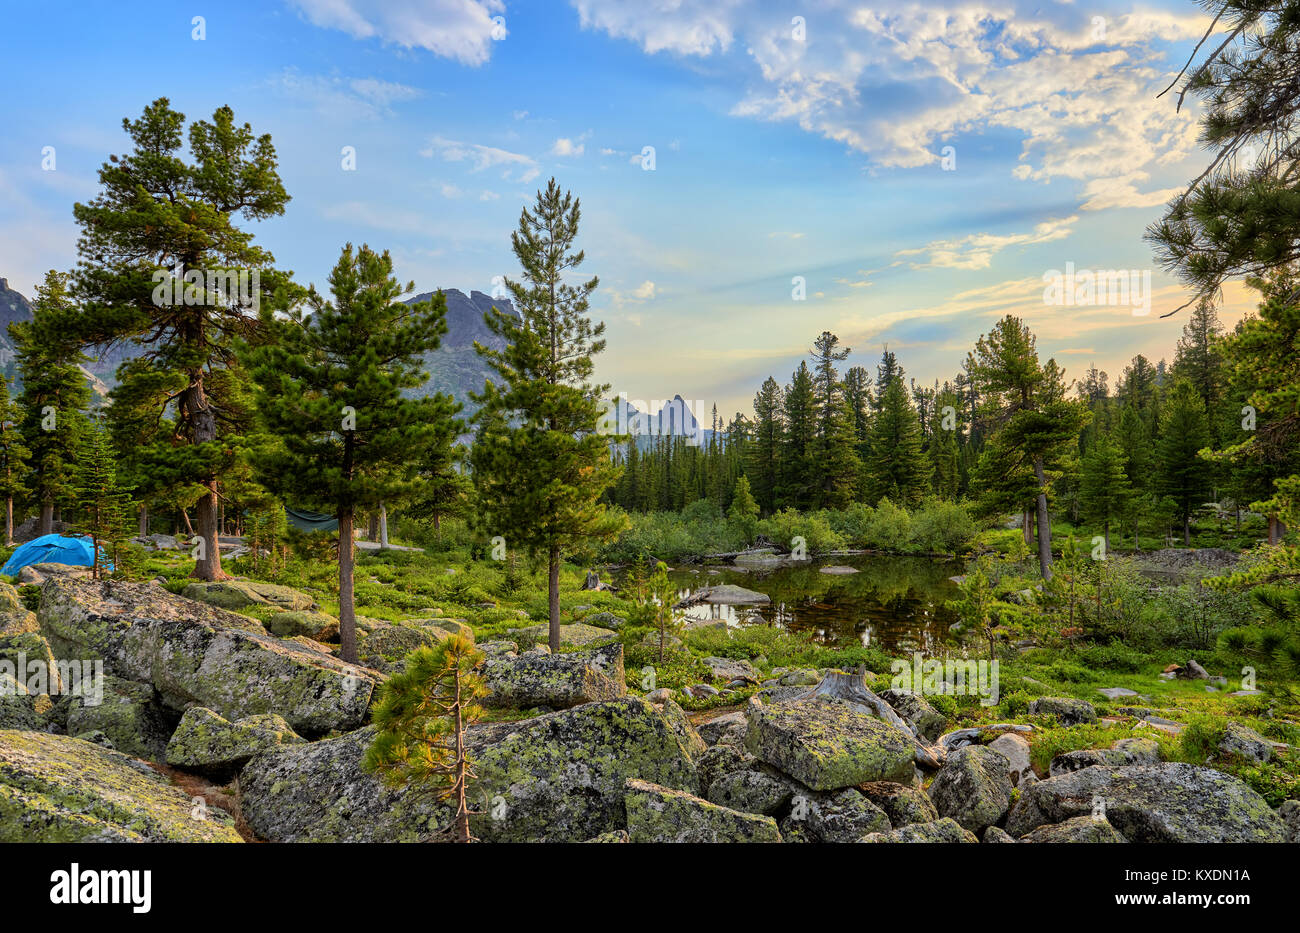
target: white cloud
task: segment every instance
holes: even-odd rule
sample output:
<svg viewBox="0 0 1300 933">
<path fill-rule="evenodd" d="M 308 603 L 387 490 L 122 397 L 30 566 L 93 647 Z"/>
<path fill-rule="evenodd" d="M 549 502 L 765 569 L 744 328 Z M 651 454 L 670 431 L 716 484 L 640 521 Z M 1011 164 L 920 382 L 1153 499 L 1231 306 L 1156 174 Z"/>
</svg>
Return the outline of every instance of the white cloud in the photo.
<svg viewBox="0 0 1300 933">
<path fill-rule="evenodd" d="M 585 150 L 585 145 L 581 142 L 576 142 L 569 138 L 565 138 L 561 137 L 556 140 L 552 148 L 551 153 L 556 156 L 561 158 L 582 156 Z"/>
<path fill-rule="evenodd" d="M 468 144 L 435 136 L 427 146 L 420 150 L 420 155 L 429 158 L 436 156 L 447 162 L 470 162 L 473 171 L 502 168 L 501 178 L 526 183 L 540 175 L 540 168 L 536 160 L 529 156 L 494 147 L 478 144 Z"/>
<path fill-rule="evenodd" d="M 418 98 L 422 93 L 419 89 L 398 83 L 389 82 L 374 78 L 357 78 L 349 79 L 336 76 L 304 75 L 291 68 L 287 68 L 271 82 L 274 89 L 293 99 L 309 105 L 321 113 L 341 120 L 378 117 L 391 112 L 393 104 Z"/>
<path fill-rule="evenodd" d="M 406 48 L 422 48 L 442 57 L 454 59 L 466 65 L 481 65 L 490 57 L 494 28 L 493 16 L 505 12 L 504 0 L 289 0 L 311 23 L 320 27 L 340 30 L 358 39 L 374 38 Z"/>
<path fill-rule="evenodd" d="M 994 255 L 1009 247 L 1031 245 L 1064 239 L 1070 235 L 1077 216 L 1051 220 L 1037 224 L 1032 232 L 1001 235 L 982 233 L 951 239 L 933 241 L 922 247 L 902 250 L 895 253 L 896 257 L 925 256 L 925 260 L 910 262 L 913 269 L 935 267 L 971 270 L 988 268 Z"/>
<path fill-rule="evenodd" d="M 639 304 L 654 299 L 656 295 L 656 286 L 653 281 L 647 280 L 628 292 L 624 292 L 611 288 L 607 291 L 614 306 L 621 307 L 628 304 Z"/>
<path fill-rule="evenodd" d="M 648 53 L 667 51 L 683 55 L 706 56 L 715 51 L 729 49 L 734 37 L 733 15 L 744 5 L 744 0 L 639 0 L 630 4 L 624 0 L 573 0 L 573 5 L 579 12 L 581 27 L 604 31 L 615 37 L 628 39 L 638 43 Z"/>
</svg>

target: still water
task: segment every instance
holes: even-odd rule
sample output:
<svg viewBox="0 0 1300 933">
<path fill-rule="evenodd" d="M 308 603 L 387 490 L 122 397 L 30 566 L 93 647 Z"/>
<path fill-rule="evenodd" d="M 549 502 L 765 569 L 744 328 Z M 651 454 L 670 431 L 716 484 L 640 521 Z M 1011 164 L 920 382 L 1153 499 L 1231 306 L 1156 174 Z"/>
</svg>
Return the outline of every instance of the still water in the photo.
<svg viewBox="0 0 1300 933">
<path fill-rule="evenodd" d="M 817 640 L 833 646 L 874 645 L 893 653 L 938 653 L 942 647 L 951 647 L 957 639 L 948 630 L 957 618 L 943 604 L 960 594 L 949 578 L 963 572 L 963 562 L 914 557 L 865 555 L 822 559 L 774 568 L 746 570 L 729 565 L 684 565 L 672 568 L 669 575 L 683 598 L 704 587 L 730 583 L 770 596 L 770 604 L 755 607 L 699 604 L 684 610 L 689 620 L 724 620 L 733 625 L 767 624 L 814 633 Z M 847 566 L 860 572 L 846 575 L 822 574 L 820 567 Z"/>
</svg>

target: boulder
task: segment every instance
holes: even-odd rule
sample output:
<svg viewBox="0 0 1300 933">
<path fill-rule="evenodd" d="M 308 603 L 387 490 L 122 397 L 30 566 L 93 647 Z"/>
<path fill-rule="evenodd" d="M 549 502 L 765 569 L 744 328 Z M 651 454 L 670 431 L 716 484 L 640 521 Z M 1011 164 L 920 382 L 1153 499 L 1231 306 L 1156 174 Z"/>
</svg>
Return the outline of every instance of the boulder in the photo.
<svg viewBox="0 0 1300 933">
<path fill-rule="evenodd" d="M 583 647 L 617 639 L 611 630 L 581 623 L 573 623 L 560 625 L 560 646 Z M 546 624 L 507 630 L 507 637 L 517 642 L 521 647 L 526 648 L 536 644 L 549 644 L 549 629 Z M 655 645 L 659 637 L 655 634 Z"/>
<path fill-rule="evenodd" d="M 727 681 L 742 680 L 758 685 L 760 678 L 759 673 L 748 660 L 713 657 L 707 657 L 702 660 L 713 679 Z"/>
<path fill-rule="evenodd" d="M 1277 812 L 1284 824 L 1288 842 L 1295 843 L 1300 841 L 1300 800 L 1291 799 L 1283 801 Z"/>
<path fill-rule="evenodd" d="M 996 844 L 1017 843 L 1018 841 L 999 827 L 995 826 L 989 826 L 984 831 L 981 841 L 987 844 Z"/>
<path fill-rule="evenodd" d="M 0 730 L 46 731 L 46 720 L 36 708 L 36 699 L 29 692 L 26 686 L 8 673 L 0 672 Z M 47 704 L 49 699 L 45 697 Z"/>
<path fill-rule="evenodd" d="M 673 723 L 678 711 L 664 712 L 642 699 L 632 698 L 590 704 L 522 721 L 471 726 L 465 739 L 479 777 L 473 789 L 475 808 L 484 811 L 472 817 L 474 835 L 489 841 L 580 841 L 623 828 L 625 821 L 623 798 L 625 781 L 632 776 L 693 792 L 698 786 L 691 749 L 701 747 L 680 736 L 690 723 Z M 423 841 L 435 836 L 450 825 L 450 810 L 426 794 L 384 786 L 378 777 L 361 770 L 361 761 L 375 734 L 373 726 L 338 737 L 301 745 L 288 745 L 256 754 L 240 773 L 242 813 L 257 836 L 279 842 Z"/>
<path fill-rule="evenodd" d="M 7 583 L 0 582 L 0 636 L 18 635 L 37 632 L 39 628 L 35 613 L 31 612 L 22 602 L 16 589 Z"/>
<path fill-rule="evenodd" d="M 697 731 L 706 745 L 729 744 L 742 744 L 748 728 L 748 721 L 744 712 L 737 711 L 723 714 L 697 725 Z"/>
<path fill-rule="evenodd" d="M 911 738 L 897 728 L 842 700 L 826 697 L 805 699 L 777 705 L 764 705 L 751 701 L 747 708 L 748 726 L 744 747 L 752 754 L 815 791 L 837 790 L 870 781 L 910 782 L 914 771 L 914 747 Z"/>
<path fill-rule="evenodd" d="M 1009 775 L 1013 787 L 1019 787 L 1024 780 L 1037 779 L 1032 769 L 1030 757 L 1030 746 L 1027 740 L 1020 734 L 1009 732 L 1001 735 L 989 743 L 986 747 L 1001 754 L 1007 758 Z"/>
<path fill-rule="evenodd" d="M 171 730 L 170 726 L 157 699 L 156 691 L 150 684 L 133 682 L 105 674 L 100 695 L 96 697 L 73 696 L 68 707 L 66 730 L 69 735 L 101 731 L 110 741 L 114 749 L 138 758 L 161 761 Z"/>
<path fill-rule="evenodd" d="M 607 611 L 592 613 L 584 617 L 583 622 L 588 625 L 611 630 L 617 630 L 621 628 L 626 624 L 626 620 L 622 617 Z"/>
<path fill-rule="evenodd" d="M 609 832 L 600 834 L 592 838 L 585 841 L 586 843 L 601 844 L 608 844 L 627 843 L 631 841 L 627 830 L 616 830 Z"/>
<path fill-rule="evenodd" d="M 139 583 L 51 579 L 44 587 L 38 616 L 43 631 L 60 657 L 102 659 L 108 672 L 125 679 L 152 684 L 164 706 L 180 712 L 192 705 L 206 706 L 230 720 L 261 713 L 278 713 L 298 732 L 308 737 L 359 726 L 366 715 L 378 674 L 342 663 L 325 652 L 273 638 L 252 620 L 174 595 L 157 586 Z"/>
<path fill-rule="evenodd" d="M 1098 765 L 1113 767 L 1124 767 L 1141 764 L 1157 764 L 1160 760 L 1160 747 L 1153 739 L 1130 738 L 1117 741 L 1108 749 L 1090 749 L 1067 752 L 1054 756 L 1049 767 L 1049 774 L 1053 777 Z"/>
<path fill-rule="evenodd" d="M 1020 837 L 1020 842 L 1077 843 L 1124 843 L 1128 841 L 1105 819 L 1088 815 L 1075 817 L 1056 824 L 1045 824 Z"/>
<path fill-rule="evenodd" d="M 358 616 L 356 623 L 356 631 L 359 661 L 365 666 L 387 674 L 395 673 L 404 669 L 406 656 L 419 647 L 434 647 L 450 636 L 445 629 L 423 622 L 390 622 Z"/>
<path fill-rule="evenodd" d="M 833 793 L 796 795 L 788 822 L 801 822 L 804 836 L 807 841 L 830 843 L 842 843 L 855 842 L 867 834 L 889 832 L 892 825 L 887 814 L 856 789 L 848 788 Z"/>
<path fill-rule="evenodd" d="M 71 737 L 0 729 L 0 842 L 242 842 L 230 817 L 217 809 L 197 806 L 191 795 L 173 786 L 145 764 L 122 753 Z"/>
<path fill-rule="evenodd" d="M 337 642 L 339 638 L 339 622 L 337 618 L 319 611 L 309 610 L 291 610 L 272 614 L 264 623 L 267 630 L 274 635 L 285 638 L 304 636 L 320 642 Z"/>
<path fill-rule="evenodd" d="M 760 770 L 761 762 L 738 745 L 719 744 L 708 748 L 694 758 L 699 778 L 699 787 L 706 792 L 706 796 L 714 782 L 723 777 L 734 773 Z"/>
<path fill-rule="evenodd" d="M 1098 721 L 1093 705 L 1081 699 L 1057 697 L 1042 697 L 1031 701 L 1027 710 L 1031 716 L 1045 716 L 1054 717 L 1061 726 L 1070 726 Z"/>
<path fill-rule="evenodd" d="M 879 832 L 868 834 L 858 841 L 865 843 L 979 843 L 977 837 L 953 820 L 946 817 L 933 822 L 912 824 L 887 832 Z"/>
<path fill-rule="evenodd" d="M 1228 721 L 1217 746 L 1219 754 L 1230 759 L 1239 759 L 1257 762 L 1266 762 L 1270 760 L 1274 751 L 1272 742 L 1245 726 L 1235 721 Z"/>
<path fill-rule="evenodd" d="M 1010 807 L 1012 792 L 1008 760 L 1000 753 L 983 746 L 967 746 L 950 754 L 927 791 L 941 817 L 950 817 L 967 830 L 977 833 L 1001 820 Z"/>
<path fill-rule="evenodd" d="M 436 618 L 427 623 L 433 627 L 442 629 L 453 635 L 458 635 L 472 642 L 476 641 L 473 628 L 466 622 L 460 619 L 444 618 Z"/>
<path fill-rule="evenodd" d="M 762 605 L 770 602 L 770 597 L 764 594 L 732 584 L 725 584 L 711 587 L 695 595 L 694 601 L 702 602 L 714 605 Z"/>
<path fill-rule="evenodd" d="M 1213 769 L 1181 763 L 1164 763 L 1117 768 L 1097 765 L 1030 784 L 1024 788 L 1005 825 L 1010 834 L 1021 837 L 1045 823 L 1057 823 L 1094 812 L 1094 806 L 1104 806 L 1104 816 L 1130 842 L 1279 842 L 1285 840 L 1285 827 L 1278 816 L 1258 793 L 1237 779 Z"/>
<path fill-rule="evenodd" d="M 780 842 L 781 838 L 775 820 L 770 817 L 735 810 L 709 802 L 685 792 L 637 779 L 630 779 L 626 782 L 624 800 L 629 838 L 633 842 L 716 842 L 733 843 L 756 842 Z"/>
<path fill-rule="evenodd" d="M 554 709 L 564 709 L 586 703 L 617 699 L 626 695 L 622 644 L 617 642 L 591 649 L 558 654 L 529 654 L 513 657 L 488 658 L 482 666 L 482 676 L 490 693 L 481 700 L 484 706 L 523 708 L 545 706 Z"/>
<path fill-rule="evenodd" d="M 228 610 L 234 610 L 251 607 L 273 605 L 288 611 L 319 609 L 312 596 L 286 586 L 245 580 L 231 580 L 218 582 L 198 582 L 187 585 L 181 593 L 184 597 Z"/>
<path fill-rule="evenodd" d="M 903 719 L 911 725 L 917 734 L 932 743 L 937 740 L 948 720 L 920 695 L 907 691 L 895 689 L 886 689 L 879 694 L 899 715 Z"/>
<path fill-rule="evenodd" d="M 204 707 L 193 707 L 186 711 L 166 747 L 165 756 L 167 764 L 220 777 L 231 775 L 255 755 L 270 748 L 303 742 L 283 718 L 275 714 L 264 714 L 245 717 L 233 722 Z"/>
<path fill-rule="evenodd" d="M 748 767 L 723 774 L 709 784 L 705 796 L 710 802 L 739 811 L 768 815 L 774 814 L 785 808 L 794 796 L 792 783 L 758 767 Z"/>
<path fill-rule="evenodd" d="M 891 782 L 880 781 L 863 783 L 856 788 L 870 801 L 885 812 L 894 828 L 917 823 L 928 823 L 939 819 L 939 814 L 929 796 L 918 787 Z"/>
</svg>

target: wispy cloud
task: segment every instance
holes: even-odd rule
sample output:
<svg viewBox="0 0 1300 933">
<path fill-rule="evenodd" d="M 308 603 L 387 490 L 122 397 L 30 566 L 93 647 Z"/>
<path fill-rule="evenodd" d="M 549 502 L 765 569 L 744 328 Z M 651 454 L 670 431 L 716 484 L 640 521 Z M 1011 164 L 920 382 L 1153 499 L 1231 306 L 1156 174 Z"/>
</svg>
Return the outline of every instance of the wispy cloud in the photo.
<svg viewBox="0 0 1300 933">
<path fill-rule="evenodd" d="M 450 163 L 468 162 L 474 171 L 503 168 L 501 178 L 526 183 L 536 178 L 540 173 L 540 168 L 536 160 L 529 156 L 494 147 L 478 144 L 468 144 L 435 136 L 427 146 L 420 150 L 420 155 L 428 158 L 437 157 Z"/>
<path fill-rule="evenodd" d="M 423 48 L 439 56 L 452 59 L 471 66 L 481 65 L 489 59 L 494 37 L 504 34 L 492 17 L 505 13 L 504 0 L 289 0 L 309 22 L 320 27 L 340 30 L 357 39 L 376 39 L 405 48 Z"/>
</svg>

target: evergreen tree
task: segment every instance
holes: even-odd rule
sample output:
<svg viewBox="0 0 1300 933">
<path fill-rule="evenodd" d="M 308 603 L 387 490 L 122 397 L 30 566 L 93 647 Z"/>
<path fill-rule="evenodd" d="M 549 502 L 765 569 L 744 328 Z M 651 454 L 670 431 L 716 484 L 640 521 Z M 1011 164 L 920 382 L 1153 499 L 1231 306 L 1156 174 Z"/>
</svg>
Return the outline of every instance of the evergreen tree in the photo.
<svg viewBox="0 0 1300 933">
<path fill-rule="evenodd" d="M 1171 498 L 1176 504 L 1178 518 L 1182 525 L 1184 544 L 1190 546 L 1190 524 L 1192 514 L 1209 493 L 1210 464 L 1198 454 L 1210 444 L 1209 428 L 1203 403 L 1192 384 L 1184 380 L 1175 385 L 1162 419 L 1155 452 L 1157 489 L 1160 494 Z"/>
<path fill-rule="evenodd" d="M 844 387 L 839 380 L 835 364 L 848 356 L 850 348 L 839 348 L 839 337 L 825 330 L 815 341 L 813 350 L 818 416 L 817 437 L 813 452 L 819 467 L 819 487 L 815 505 L 821 508 L 843 508 L 853 500 L 862 466 L 857 453 L 857 440 L 854 428 L 855 414 L 847 401 Z"/>
<path fill-rule="evenodd" d="M 756 535 L 759 515 L 759 506 L 751 494 L 749 482 L 746 477 L 742 475 L 737 479 L 728 516 L 731 521 L 740 529 L 746 544 L 752 541 Z"/>
<path fill-rule="evenodd" d="M 51 270 L 37 290 L 31 321 L 10 323 L 9 332 L 17 348 L 16 365 L 24 386 L 17 402 L 24 414 L 19 431 L 24 445 L 31 451 L 30 495 L 39 508 L 38 535 L 52 534 L 55 504 L 71 504 L 77 494 L 77 467 L 86 424 L 83 413 L 92 398 L 82 364 L 87 359 L 70 338 L 71 322 L 79 313 L 67 291 L 67 277 Z"/>
<path fill-rule="evenodd" d="M 946 385 L 935 397 L 929 434 L 929 451 L 930 467 L 933 478 L 933 490 L 940 498 L 951 501 L 958 499 L 960 485 L 960 452 L 958 407 L 959 401 L 955 392 Z"/>
<path fill-rule="evenodd" d="M 524 208 L 511 242 L 523 271 L 523 279 L 505 281 L 520 320 L 492 309 L 485 317 L 488 328 L 507 343 L 503 350 L 493 350 L 476 343 L 476 349 L 501 379 L 502 385 L 486 382 L 483 393 L 473 398 L 482 405 L 475 418 L 479 433 L 470 458 L 484 528 L 532 551 L 546 553 L 548 563 L 550 650 L 559 651 L 559 577 L 564 550 L 618 533 L 624 518 L 608 512 L 599 499 L 619 475 L 608 454 L 609 438 L 598 433 L 602 401 L 610 387 L 590 384 L 594 355 L 604 350 L 603 323 L 593 325 L 587 316 L 589 297 L 599 283 L 595 277 L 575 286 L 564 281 L 564 276 L 582 265 L 584 252 L 574 250 L 580 216 L 580 203 L 551 179 L 531 210 Z"/>
<path fill-rule="evenodd" d="M 767 377 L 754 399 L 755 422 L 754 427 L 754 437 L 746 467 L 748 475 L 752 478 L 753 492 L 762 512 L 770 515 L 776 508 L 776 500 L 780 478 L 780 461 L 784 443 L 784 435 L 782 422 L 784 403 L 782 390 L 774 378 Z"/>
<path fill-rule="evenodd" d="M 1174 380 L 1185 379 L 1191 383 L 1201 398 L 1207 413 L 1215 411 L 1222 397 L 1223 388 L 1222 327 L 1218 319 L 1213 302 L 1204 299 L 1195 306 L 1184 326 L 1182 336 L 1178 342 L 1172 372 Z"/>
<path fill-rule="evenodd" d="M 161 484 L 196 490 L 197 531 L 202 539 L 194 574 L 205 581 L 224 578 L 218 544 L 220 480 L 231 473 L 240 444 L 210 386 L 215 374 L 233 362 L 235 340 L 252 338 L 259 318 L 252 312 L 288 278 L 274 269 L 272 254 L 253 244 L 251 234 L 235 225 L 238 219 L 254 221 L 282 214 L 289 199 L 277 173 L 275 151 L 268 134 L 255 138 L 249 125 L 237 125 L 230 107 L 217 108 L 211 121 L 195 121 L 188 127 L 189 162 L 182 156 L 184 117 L 162 97 L 146 107 L 140 119 L 122 121 L 134 150 L 125 156 L 111 156 L 98 172 L 102 191 L 91 203 L 74 205 L 74 214 L 81 229 L 76 290 L 86 303 L 73 331 L 83 346 L 128 344 L 138 349 L 139 368 L 177 390 L 159 400 L 160 406 L 174 406 L 180 443 L 164 437 L 152 451 L 153 470 L 165 469 L 173 475 Z"/>
<path fill-rule="evenodd" d="M 779 486 L 777 500 L 778 508 L 808 509 L 815 503 L 819 471 L 816 446 L 818 422 L 814 380 L 806 363 L 801 362 L 784 394 L 783 422 L 785 428 L 781 453 Z"/>
<path fill-rule="evenodd" d="M 1125 404 L 1122 411 L 1115 439 L 1122 456 L 1121 466 L 1130 486 L 1130 514 L 1133 524 L 1134 548 L 1139 549 L 1140 523 L 1144 510 L 1151 511 L 1154 493 L 1153 476 L 1153 454 L 1150 435 L 1144 422 L 1133 405 Z"/>
<path fill-rule="evenodd" d="M 930 465 L 924 453 L 921 427 L 917 414 L 910 403 L 900 375 L 895 374 L 882 388 L 878 410 L 873 420 L 869 446 L 869 458 L 866 468 L 869 500 L 875 504 L 886 497 L 895 504 L 909 507 L 918 505 L 930 489 Z"/>
<path fill-rule="evenodd" d="M 92 576 L 96 579 L 104 578 L 106 557 L 118 572 L 125 572 L 124 559 L 127 540 L 130 536 L 132 501 L 130 490 L 122 485 L 117 476 L 116 456 L 102 423 L 94 422 L 86 426 L 83 442 L 78 452 L 77 503 L 82 519 L 79 524 L 83 533 L 91 537 L 93 552 Z"/>
<path fill-rule="evenodd" d="M 7 380 L 0 374 L 0 496 L 5 500 L 5 546 L 13 546 L 14 511 L 14 500 L 29 493 L 26 481 L 28 475 L 31 452 L 23 442 L 19 429 L 23 416 L 22 410 L 11 398 Z"/>
<path fill-rule="evenodd" d="M 362 762 L 365 771 L 379 774 L 388 786 L 411 787 L 416 792 L 432 792 L 438 801 L 451 801 L 455 842 L 473 842 L 470 825 L 469 788 L 475 774 L 466 741 L 467 728 L 482 715 L 477 700 L 489 693 L 477 669 L 484 659 L 470 638 L 455 634 L 434 647 L 420 647 L 407 656 L 405 669 L 389 678 L 381 687 L 381 694 L 372 716 L 377 732 Z"/>
<path fill-rule="evenodd" d="M 1086 520 L 1102 524 L 1106 553 L 1110 552 L 1110 535 L 1111 525 L 1125 514 L 1131 494 L 1128 478 L 1124 471 L 1124 452 L 1108 438 L 1104 437 L 1098 440 L 1083 459 L 1079 496 L 1080 509 Z"/>
<path fill-rule="evenodd" d="M 445 330 L 445 300 L 440 291 L 429 301 L 409 305 L 398 299 L 415 286 L 402 287 L 392 276 L 392 258 L 363 246 L 357 251 L 348 243 L 330 275 L 332 304 L 311 288 L 303 301 L 286 306 L 278 316 L 262 313 L 271 341 L 241 348 L 256 389 L 257 404 L 267 435 L 252 453 L 261 483 L 288 500 L 331 512 L 338 518 L 338 557 L 341 657 L 349 663 L 357 663 L 354 592 L 354 522 L 357 512 L 412 491 L 408 465 L 412 451 L 426 450 L 456 412 L 455 402 L 441 393 L 425 398 L 407 398 L 405 392 L 426 382 L 421 355 L 436 349 Z"/>
<path fill-rule="evenodd" d="M 1052 359 L 1045 366 L 1038 361 L 1035 338 L 1021 320 L 1009 314 L 976 344 L 972 374 L 978 382 L 983 400 L 979 416 L 995 435 L 993 442 L 1001 448 L 1007 469 L 1005 481 L 1021 485 L 1024 466 L 1032 468 L 1037 487 L 1035 498 L 1040 570 L 1045 580 L 1050 580 L 1052 559 L 1050 517 L 1048 505 L 1049 475 L 1053 461 L 1060 459 L 1088 421 L 1088 413 L 1079 402 L 1066 399 L 1063 374 Z"/>
</svg>

